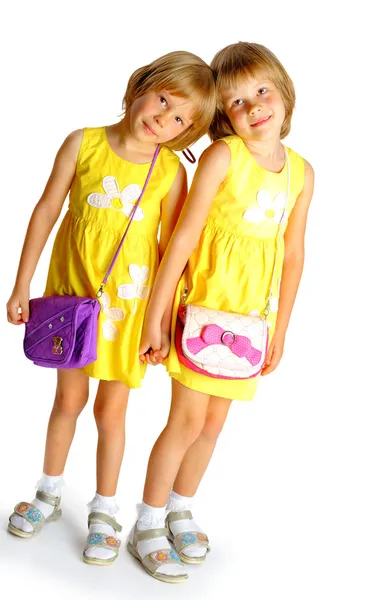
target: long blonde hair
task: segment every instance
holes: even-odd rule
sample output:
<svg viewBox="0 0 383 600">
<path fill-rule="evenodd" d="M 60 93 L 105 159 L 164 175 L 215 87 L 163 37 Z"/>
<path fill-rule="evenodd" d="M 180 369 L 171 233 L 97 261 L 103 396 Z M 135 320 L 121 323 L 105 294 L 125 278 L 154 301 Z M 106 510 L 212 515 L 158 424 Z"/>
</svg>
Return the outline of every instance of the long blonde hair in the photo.
<svg viewBox="0 0 383 600">
<path fill-rule="evenodd" d="M 291 120 L 296 100 L 294 85 L 286 70 L 277 58 L 268 48 L 256 43 L 240 42 L 227 46 L 216 54 L 211 65 L 216 81 L 218 96 L 217 109 L 209 130 L 209 137 L 214 141 L 226 136 L 236 134 L 229 119 L 225 113 L 220 95 L 220 91 L 234 86 L 252 77 L 258 72 L 265 72 L 280 92 L 285 106 L 285 118 L 281 130 L 281 139 L 287 136 L 291 127 Z"/>
<path fill-rule="evenodd" d="M 208 131 L 216 109 L 216 89 L 212 70 L 202 59 L 191 53 L 183 51 L 175 51 L 161 57 L 135 71 L 130 78 L 123 101 L 125 115 L 135 100 L 150 91 L 166 91 L 190 101 L 194 108 L 192 119 L 193 123 L 188 129 L 172 140 L 166 143 L 166 146 L 173 150 L 182 150 L 194 143 Z"/>
</svg>

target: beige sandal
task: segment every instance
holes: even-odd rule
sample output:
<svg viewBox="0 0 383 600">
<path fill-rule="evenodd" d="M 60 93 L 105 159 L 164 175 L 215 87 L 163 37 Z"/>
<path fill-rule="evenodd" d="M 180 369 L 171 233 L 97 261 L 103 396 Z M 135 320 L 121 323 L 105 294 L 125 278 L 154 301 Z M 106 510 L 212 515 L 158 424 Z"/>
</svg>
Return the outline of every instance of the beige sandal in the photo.
<svg viewBox="0 0 383 600">
<path fill-rule="evenodd" d="M 34 504 L 26 502 L 22 502 L 16 505 L 13 512 L 9 518 L 8 531 L 17 536 L 23 538 L 31 538 L 37 534 L 46 522 L 54 521 L 60 518 L 62 514 L 62 511 L 60 507 L 61 497 L 55 496 L 49 493 L 38 490 L 36 494 L 36 498 L 55 507 L 51 515 L 49 515 L 46 519 L 43 514 Z M 33 527 L 33 531 L 29 532 L 26 532 L 14 526 L 11 522 L 11 519 L 15 516 L 20 516 L 26 520 Z"/>
<path fill-rule="evenodd" d="M 169 532 L 167 528 L 159 528 L 141 531 L 138 530 L 136 524 L 134 531 L 133 544 L 128 541 L 128 550 L 142 565 L 146 572 L 156 579 L 163 582 L 170 583 L 178 583 L 188 580 L 188 575 L 166 575 L 161 573 L 157 573 L 158 568 L 167 564 L 180 564 L 180 558 L 176 551 L 172 549 L 157 550 L 148 554 L 142 559 L 137 549 L 138 543 L 146 540 L 150 540 L 162 537 L 168 537 Z"/>
<path fill-rule="evenodd" d="M 185 511 L 171 511 L 166 518 L 166 525 L 169 531 L 168 535 L 181 559 L 182 562 L 189 564 L 200 564 L 204 562 L 208 553 L 210 550 L 209 541 L 207 535 L 203 533 L 191 531 L 180 533 L 174 536 L 170 530 L 169 523 L 176 521 L 189 519 L 193 518 L 191 511 L 187 510 Z M 204 557 L 189 557 L 183 553 L 184 549 L 192 546 L 199 546 L 207 549 Z"/>
<path fill-rule="evenodd" d="M 100 566 L 108 565 L 114 563 L 118 556 L 121 543 L 119 539 L 111 535 L 96 532 L 88 534 L 86 545 L 83 552 L 83 559 L 85 563 Z M 111 526 L 115 531 L 120 532 L 122 531 L 122 527 L 110 516 L 104 513 L 98 512 L 90 512 L 88 519 L 88 527 L 92 524 L 96 524 L 105 523 Z M 85 554 L 86 550 L 96 548 L 101 547 L 113 551 L 115 555 L 108 559 L 105 559 L 90 557 Z"/>
</svg>

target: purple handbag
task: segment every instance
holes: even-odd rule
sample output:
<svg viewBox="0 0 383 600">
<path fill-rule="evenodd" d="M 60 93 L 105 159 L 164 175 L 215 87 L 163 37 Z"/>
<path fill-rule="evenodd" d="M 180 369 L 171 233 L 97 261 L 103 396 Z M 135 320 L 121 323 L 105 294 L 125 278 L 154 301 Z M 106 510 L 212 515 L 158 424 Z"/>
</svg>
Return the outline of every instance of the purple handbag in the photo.
<svg viewBox="0 0 383 600">
<path fill-rule="evenodd" d="M 30 300 L 30 316 L 26 326 L 24 341 L 24 352 L 27 358 L 33 361 L 36 365 L 44 367 L 66 369 L 81 368 L 97 360 L 97 343 L 98 317 L 100 310 L 100 304 L 97 298 L 100 298 L 118 256 L 149 181 L 161 147 L 158 145 L 154 154 L 150 168 L 142 191 L 130 215 L 129 222 L 111 263 L 97 293 L 95 298 L 87 298 L 67 295 L 61 296 L 48 296 Z"/>
</svg>

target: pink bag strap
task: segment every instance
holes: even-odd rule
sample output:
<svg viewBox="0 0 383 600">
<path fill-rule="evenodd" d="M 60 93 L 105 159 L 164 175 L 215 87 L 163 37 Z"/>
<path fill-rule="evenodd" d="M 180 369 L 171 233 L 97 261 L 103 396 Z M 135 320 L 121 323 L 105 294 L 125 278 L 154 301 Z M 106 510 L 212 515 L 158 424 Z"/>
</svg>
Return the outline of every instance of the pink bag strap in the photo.
<svg viewBox="0 0 383 600">
<path fill-rule="evenodd" d="M 142 199 L 148 184 L 161 148 L 161 146 L 157 145 L 151 164 L 150 168 L 143 187 L 140 195 L 133 209 L 130 214 L 128 224 L 117 249 L 103 280 L 97 293 L 97 298 L 100 298 L 117 259 L 127 235 L 132 222 L 134 218 L 136 212 Z"/>
</svg>

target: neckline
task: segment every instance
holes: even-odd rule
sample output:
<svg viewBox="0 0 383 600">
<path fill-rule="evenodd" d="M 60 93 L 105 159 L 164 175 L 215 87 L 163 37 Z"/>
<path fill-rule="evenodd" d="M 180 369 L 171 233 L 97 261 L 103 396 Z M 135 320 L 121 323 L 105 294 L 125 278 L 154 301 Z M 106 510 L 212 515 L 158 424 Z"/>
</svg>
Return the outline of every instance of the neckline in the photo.
<svg viewBox="0 0 383 600">
<path fill-rule="evenodd" d="M 150 161 L 143 163 L 136 163 L 128 160 L 122 157 L 115 152 L 111 146 L 107 135 L 107 126 L 104 126 L 103 129 L 104 136 L 106 144 L 110 153 L 123 162 L 128 164 L 133 165 L 138 167 L 151 165 L 152 161 L 152 158 Z M 160 150 L 161 151 L 162 147 Z M 153 155 L 154 157 L 154 152 Z"/>
<path fill-rule="evenodd" d="M 261 166 L 256 160 L 253 156 L 250 151 L 247 147 L 244 141 L 240 136 L 236 136 L 241 142 L 248 156 L 252 161 L 255 165 L 258 168 L 266 173 L 273 175 L 277 175 L 277 176 L 281 175 L 286 171 L 287 167 L 287 158 L 288 150 L 286 146 L 282 144 L 283 147 L 285 152 L 285 161 L 283 167 L 280 171 L 277 172 L 271 171 Z"/>
</svg>

